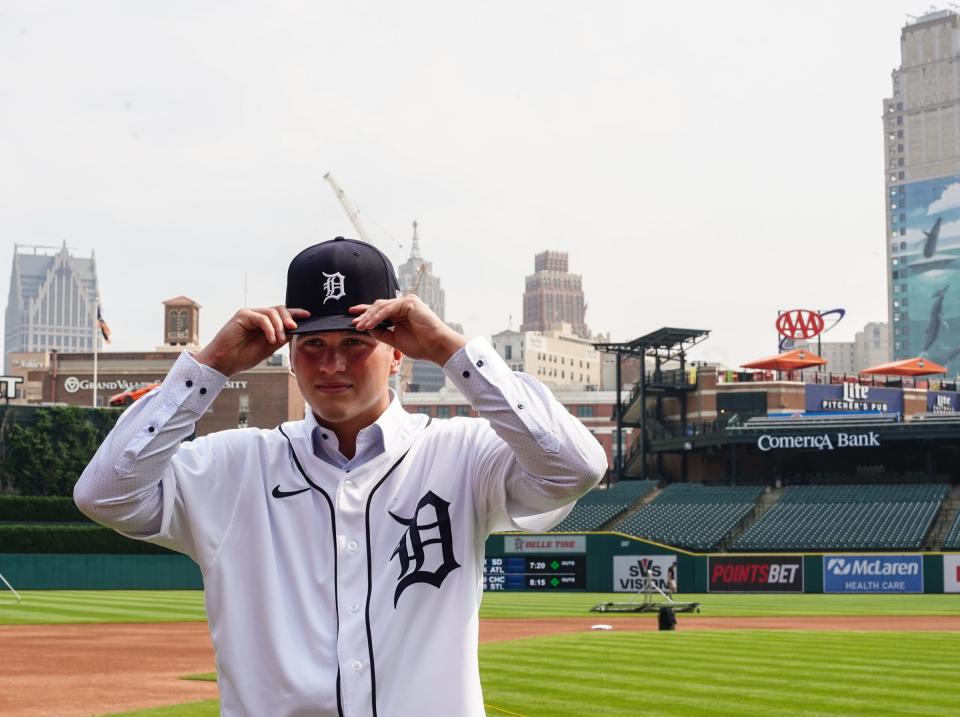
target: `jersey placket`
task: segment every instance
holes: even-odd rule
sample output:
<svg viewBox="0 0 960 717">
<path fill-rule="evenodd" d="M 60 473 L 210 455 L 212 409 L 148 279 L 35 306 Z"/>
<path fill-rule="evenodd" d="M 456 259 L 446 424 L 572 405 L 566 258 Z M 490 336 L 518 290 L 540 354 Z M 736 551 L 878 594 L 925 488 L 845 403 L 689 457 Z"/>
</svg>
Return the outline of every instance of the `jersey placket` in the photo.
<svg viewBox="0 0 960 717">
<path fill-rule="evenodd" d="M 367 499 L 385 465 L 385 454 L 346 474 L 337 487 L 335 505 L 338 535 L 336 544 L 339 577 L 337 601 L 340 619 L 337 646 L 345 717 L 372 717 L 375 713 L 372 703 L 373 679 L 366 616 L 366 605 L 369 574 L 365 528 L 365 511 Z"/>
</svg>

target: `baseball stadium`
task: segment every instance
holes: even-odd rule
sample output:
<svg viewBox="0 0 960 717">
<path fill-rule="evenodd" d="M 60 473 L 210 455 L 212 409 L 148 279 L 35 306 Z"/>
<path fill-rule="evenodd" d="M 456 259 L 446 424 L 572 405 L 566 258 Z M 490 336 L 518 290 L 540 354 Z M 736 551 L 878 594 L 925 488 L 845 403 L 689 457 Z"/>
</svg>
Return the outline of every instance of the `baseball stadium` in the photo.
<svg viewBox="0 0 960 717">
<path fill-rule="evenodd" d="M 480 624 L 480 666 L 487 715 L 523 717 L 662 715 L 955 715 L 960 701 L 960 479 L 960 394 L 956 385 L 919 372 L 834 376 L 802 359 L 800 364 L 771 363 L 735 372 L 688 360 L 688 352 L 710 336 L 708 331 L 664 328 L 626 343 L 597 346 L 641 367 L 634 389 L 620 392 L 613 421 L 620 436 L 629 429 L 634 441 L 615 452 L 608 474 L 553 531 L 541 534 L 501 533 L 487 539 Z M 200 571 L 187 557 L 129 539 L 87 521 L 71 500 L 72 482 L 120 413 L 119 409 L 1 406 L 0 584 L 0 713 L 9 717 L 47 716 L 206 717 L 219 714 L 215 659 L 207 628 Z"/>
</svg>

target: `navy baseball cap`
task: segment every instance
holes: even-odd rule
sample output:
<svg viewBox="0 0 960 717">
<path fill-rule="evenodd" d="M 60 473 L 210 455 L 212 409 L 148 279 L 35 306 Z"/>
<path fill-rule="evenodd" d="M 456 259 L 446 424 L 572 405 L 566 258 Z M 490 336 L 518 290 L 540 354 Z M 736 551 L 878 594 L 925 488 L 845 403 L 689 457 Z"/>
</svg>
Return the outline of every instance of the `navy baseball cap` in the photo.
<svg viewBox="0 0 960 717">
<path fill-rule="evenodd" d="M 393 265 L 385 255 L 372 245 L 358 240 L 337 237 L 332 240 L 320 243 L 303 250 L 290 263 L 287 276 L 286 307 L 307 309 L 312 316 L 298 322 L 298 327 L 289 333 L 295 334 L 321 331 L 353 329 L 353 316 L 348 311 L 349 307 L 360 304 L 370 304 L 379 299 L 390 299 L 402 296 Z"/>
</svg>

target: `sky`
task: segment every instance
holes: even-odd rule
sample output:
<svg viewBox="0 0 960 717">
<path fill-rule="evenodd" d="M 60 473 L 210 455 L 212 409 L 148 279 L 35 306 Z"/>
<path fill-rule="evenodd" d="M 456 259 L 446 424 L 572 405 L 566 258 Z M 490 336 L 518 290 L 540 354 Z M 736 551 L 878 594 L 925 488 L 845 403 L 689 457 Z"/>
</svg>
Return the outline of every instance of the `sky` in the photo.
<svg viewBox="0 0 960 717">
<path fill-rule="evenodd" d="M 10 263 L 16 245 L 69 245 L 80 257 L 95 252 L 104 314 L 113 329 L 112 351 L 149 350 L 162 342 L 162 301 L 183 294 L 201 303 L 201 341 L 205 343 L 238 308 L 283 303 L 287 263 L 303 247 L 354 231 L 323 175 L 330 171 L 359 209 L 372 239 L 398 265 L 408 258 L 413 219 L 419 223 L 421 252 L 443 280 L 447 317 L 472 337 L 520 327 L 525 276 L 531 274 L 537 251 L 568 251 L 571 271 L 582 274 L 589 328 L 622 342 L 667 325 L 712 332 L 691 357 L 736 365 L 777 351 L 775 321 L 778 309 L 844 307 L 848 314 L 823 340 L 848 340 L 869 321 L 886 321 L 882 100 L 891 94 L 890 72 L 899 62 L 900 27 L 931 6 L 926 2 L 713 2 L 659 3 L 602 1 L 374 2 L 191 2 L 5 0 L 0 6 L 0 254 Z M 9 293 L 9 269 L 0 267 L 0 296 Z"/>
</svg>

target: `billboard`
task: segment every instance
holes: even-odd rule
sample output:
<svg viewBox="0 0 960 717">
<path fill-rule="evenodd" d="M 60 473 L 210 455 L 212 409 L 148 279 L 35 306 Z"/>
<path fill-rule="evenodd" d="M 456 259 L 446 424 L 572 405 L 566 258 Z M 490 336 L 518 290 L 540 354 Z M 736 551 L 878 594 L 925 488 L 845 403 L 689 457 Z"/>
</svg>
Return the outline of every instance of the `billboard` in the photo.
<svg viewBox="0 0 960 717">
<path fill-rule="evenodd" d="M 666 592 L 670 588 L 669 581 L 677 581 L 677 565 L 676 556 L 672 555 L 639 556 L 635 555 L 613 556 L 613 592 L 639 592 L 645 588 L 645 576 L 649 570 L 655 585 Z"/>
<path fill-rule="evenodd" d="M 927 404 L 926 411 L 932 413 L 952 413 L 960 410 L 960 393 L 953 392 L 933 391 L 928 391 L 927 396 Z"/>
<path fill-rule="evenodd" d="M 923 574 L 922 555 L 823 555 L 823 589 L 825 593 L 923 593 Z"/>
<path fill-rule="evenodd" d="M 586 536 L 580 535 L 569 536 L 539 535 L 504 535 L 504 552 L 510 554 L 535 553 L 586 553 Z"/>
<path fill-rule="evenodd" d="M 847 382 L 839 384 L 806 384 L 805 389 L 805 411 L 810 412 L 864 412 L 903 413 L 903 394 L 901 389 L 896 388 L 876 387 Z"/>
<path fill-rule="evenodd" d="M 943 556 L 944 562 L 944 593 L 960 593 L 960 554 L 948 554 Z"/>
<path fill-rule="evenodd" d="M 709 556 L 708 561 L 708 592 L 791 592 L 802 593 L 804 588 L 802 556 Z"/>
<path fill-rule="evenodd" d="M 898 359 L 926 356 L 947 367 L 947 376 L 956 376 L 960 367 L 960 174 L 935 179 L 915 182 L 891 188 L 891 282 L 893 306 L 894 357 Z"/>
</svg>

